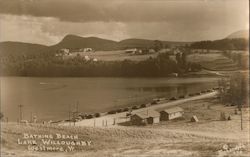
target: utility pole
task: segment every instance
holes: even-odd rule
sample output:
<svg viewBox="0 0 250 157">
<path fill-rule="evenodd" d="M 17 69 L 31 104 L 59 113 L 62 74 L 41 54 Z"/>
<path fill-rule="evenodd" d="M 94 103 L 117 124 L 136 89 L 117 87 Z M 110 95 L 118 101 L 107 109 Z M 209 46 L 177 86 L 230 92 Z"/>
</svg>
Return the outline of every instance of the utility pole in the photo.
<svg viewBox="0 0 250 157">
<path fill-rule="evenodd" d="M 241 130 L 243 130 L 243 122 L 242 109 L 242 104 L 240 109 L 241 113 Z"/>
<path fill-rule="evenodd" d="M 71 118 L 71 105 L 69 103 L 69 109 L 68 113 L 69 125 L 71 125 L 71 120 L 70 122 Z"/>
<path fill-rule="evenodd" d="M 79 101 L 77 101 L 76 108 L 76 114 L 78 117 L 79 111 Z"/>
<path fill-rule="evenodd" d="M 33 123 L 33 113 L 31 111 L 30 119 L 30 123 Z"/>
<path fill-rule="evenodd" d="M 73 117 L 74 125 L 75 127 L 76 117 L 77 115 L 78 117 L 78 108 L 79 104 L 77 100 L 77 102 L 75 108 L 73 112 Z"/>
<path fill-rule="evenodd" d="M 23 105 L 19 104 L 21 105 L 18 105 L 19 109 L 19 123 L 21 123 L 22 118 L 23 114 L 22 116 L 22 111 Z"/>
</svg>

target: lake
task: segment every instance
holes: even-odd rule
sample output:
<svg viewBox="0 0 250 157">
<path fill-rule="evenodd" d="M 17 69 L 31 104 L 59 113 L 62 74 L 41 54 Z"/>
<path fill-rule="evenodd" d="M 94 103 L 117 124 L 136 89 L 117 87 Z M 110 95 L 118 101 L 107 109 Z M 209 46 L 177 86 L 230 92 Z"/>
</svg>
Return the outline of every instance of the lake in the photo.
<svg viewBox="0 0 250 157">
<path fill-rule="evenodd" d="M 169 98 L 174 96 L 176 97 L 190 93 L 197 92 L 217 86 L 218 78 L 206 77 L 208 78 L 79 78 L 65 77 L 55 78 L 33 77 L 1 77 L 1 111 L 9 121 L 17 121 L 19 114 L 19 110 L 18 105 L 23 105 L 22 112 L 23 110 L 23 119 L 29 120 L 31 116 L 36 115 L 39 121 L 48 120 L 53 120 L 66 119 L 70 111 L 76 110 L 77 103 L 79 112 L 88 113 L 102 112 L 111 110 L 115 108 L 120 108 L 126 106 L 130 106 L 137 105 L 148 102 L 151 102 L 153 98 L 160 97 L 164 97 Z"/>
</svg>

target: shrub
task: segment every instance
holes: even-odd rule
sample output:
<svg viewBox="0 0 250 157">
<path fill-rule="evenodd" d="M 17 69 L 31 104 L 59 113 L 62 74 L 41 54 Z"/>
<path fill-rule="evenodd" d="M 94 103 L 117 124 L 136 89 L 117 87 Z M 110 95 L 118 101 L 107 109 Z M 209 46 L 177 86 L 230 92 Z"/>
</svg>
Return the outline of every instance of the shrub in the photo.
<svg viewBox="0 0 250 157">
<path fill-rule="evenodd" d="M 116 112 L 118 113 L 120 113 L 124 110 L 120 109 L 117 109 Z"/>
<path fill-rule="evenodd" d="M 86 119 L 92 119 L 93 117 L 94 116 L 90 114 L 86 116 Z"/>
<path fill-rule="evenodd" d="M 142 104 L 141 103 L 140 108 L 145 108 L 146 106 L 146 104 Z"/>
<path fill-rule="evenodd" d="M 152 103 L 151 101 L 151 105 L 156 105 L 157 103 L 157 101 L 153 101 Z"/>
<path fill-rule="evenodd" d="M 169 99 L 171 100 L 178 100 L 174 97 L 173 97 L 171 98 Z"/>
<path fill-rule="evenodd" d="M 96 117 L 100 117 L 100 113 L 95 113 L 94 116 Z"/>
<path fill-rule="evenodd" d="M 186 98 L 184 97 L 186 96 L 183 95 L 179 96 L 179 98 Z"/>
<path fill-rule="evenodd" d="M 137 106 L 133 106 L 132 109 L 138 109 L 138 107 Z"/>
<path fill-rule="evenodd" d="M 125 108 L 124 107 L 123 112 L 129 111 L 129 108 Z"/>
<path fill-rule="evenodd" d="M 112 110 L 107 113 L 109 114 L 115 114 L 117 112 L 114 110 Z"/>
</svg>

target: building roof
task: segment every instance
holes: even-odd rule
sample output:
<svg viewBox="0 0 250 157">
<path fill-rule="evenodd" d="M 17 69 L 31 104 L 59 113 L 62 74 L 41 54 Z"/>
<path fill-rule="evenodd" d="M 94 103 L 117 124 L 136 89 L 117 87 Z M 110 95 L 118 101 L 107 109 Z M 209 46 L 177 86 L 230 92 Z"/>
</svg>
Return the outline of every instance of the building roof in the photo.
<svg viewBox="0 0 250 157">
<path fill-rule="evenodd" d="M 163 110 L 163 112 L 170 113 L 183 112 L 184 110 L 182 108 L 178 107 L 174 107 L 172 108 L 171 108 Z"/>
<path fill-rule="evenodd" d="M 138 112 L 133 115 L 136 115 L 141 118 L 144 119 L 151 117 L 158 117 L 161 115 L 159 113 L 153 110 L 147 110 L 139 112 Z"/>
</svg>

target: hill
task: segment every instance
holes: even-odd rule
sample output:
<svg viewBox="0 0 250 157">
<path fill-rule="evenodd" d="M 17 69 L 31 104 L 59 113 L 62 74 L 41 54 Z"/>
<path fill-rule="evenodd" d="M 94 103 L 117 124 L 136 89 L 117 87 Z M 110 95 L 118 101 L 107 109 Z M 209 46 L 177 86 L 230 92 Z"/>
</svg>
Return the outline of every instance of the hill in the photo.
<svg viewBox="0 0 250 157">
<path fill-rule="evenodd" d="M 52 49 L 71 48 L 83 48 L 90 47 L 96 50 L 117 50 L 129 48 L 150 48 L 154 46 L 154 40 L 140 39 L 133 39 L 135 38 L 127 39 L 123 40 L 119 42 L 114 41 L 100 38 L 94 37 L 84 37 L 73 35 L 66 35 L 59 43 L 51 47 Z M 163 45 L 174 46 L 179 45 L 183 45 L 189 43 L 187 42 L 177 42 L 161 41 Z"/>
<path fill-rule="evenodd" d="M 227 36 L 226 39 L 230 39 L 241 38 L 249 39 L 249 30 L 242 30 L 235 32 Z"/>
<path fill-rule="evenodd" d="M 89 47 L 94 49 L 97 50 L 116 50 L 117 48 L 117 42 L 111 40 L 103 39 L 95 37 L 82 37 L 74 35 L 67 35 L 57 44 L 50 47 L 50 48 L 54 49 L 69 48 L 85 48 Z"/>
<path fill-rule="evenodd" d="M 75 35 L 69 34 L 64 37 L 60 42 L 52 46 L 47 46 L 39 44 L 16 42 L 9 41 L 5 42 L 0 42 L 0 55 L 24 55 L 24 54 L 28 55 L 32 55 L 36 53 L 50 52 L 54 52 L 59 49 L 64 48 L 70 48 L 74 49 L 79 48 L 85 48 L 89 47 L 94 49 L 98 51 L 100 50 L 107 51 L 107 50 L 111 51 L 124 49 L 129 48 L 150 48 L 154 47 L 155 40 L 142 39 L 134 39 L 136 38 L 126 39 L 118 42 L 116 41 L 105 39 L 94 37 L 83 37 Z M 243 30 L 230 34 L 227 38 L 220 40 L 211 41 L 189 42 L 184 42 L 164 41 L 160 41 L 163 47 L 169 46 L 171 47 L 181 45 L 191 44 L 191 48 L 217 49 L 228 49 L 245 50 L 248 45 L 248 39 L 242 38 L 240 37 L 246 37 L 248 34 L 248 30 Z"/>
<path fill-rule="evenodd" d="M 44 52 L 48 52 L 49 48 L 48 46 L 37 44 L 28 43 L 16 42 L 9 41 L 7 42 L 0 42 L 0 56 L 13 55 L 17 56 L 22 55 L 31 55 Z"/>
</svg>

